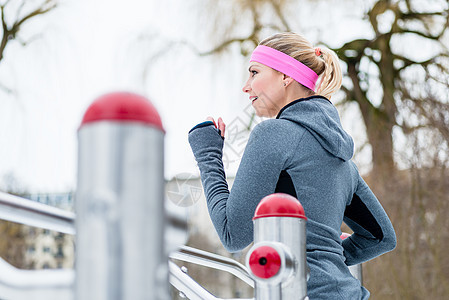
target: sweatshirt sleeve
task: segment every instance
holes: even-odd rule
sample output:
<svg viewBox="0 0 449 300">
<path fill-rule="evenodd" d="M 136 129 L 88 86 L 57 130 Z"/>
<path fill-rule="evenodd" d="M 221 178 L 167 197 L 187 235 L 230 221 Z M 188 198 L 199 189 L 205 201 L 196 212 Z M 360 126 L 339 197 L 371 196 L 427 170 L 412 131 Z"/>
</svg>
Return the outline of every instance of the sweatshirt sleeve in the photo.
<svg viewBox="0 0 449 300">
<path fill-rule="evenodd" d="M 213 224 L 224 247 L 232 253 L 243 249 L 253 241 L 253 226 L 252 219 L 256 207 L 262 198 L 274 192 L 281 171 L 284 166 L 286 154 L 285 143 L 283 149 L 276 141 L 282 133 L 273 124 L 273 120 L 266 120 L 255 127 L 250 136 L 235 178 L 232 191 L 228 191 L 222 159 L 222 153 L 223 141 L 214 126 L 204 126 L 191 131 L 189 135 L 189 142 L 198 165 L 205 194 L 209 213 Z"/>
<path fill-rule="evenodd" d="M 347 238 L 342 242 L 347 265 L 354 265 L 367 261 L 392 250 L 396 247 L 396 237 L 394 229 L 389 218 L 378 200 L 365 182 L 357 172 L 358 182 L 351 202 L 346 208 L 344 217 L 344 221 L 354 232 L 351 236 Z"/>
</svg>

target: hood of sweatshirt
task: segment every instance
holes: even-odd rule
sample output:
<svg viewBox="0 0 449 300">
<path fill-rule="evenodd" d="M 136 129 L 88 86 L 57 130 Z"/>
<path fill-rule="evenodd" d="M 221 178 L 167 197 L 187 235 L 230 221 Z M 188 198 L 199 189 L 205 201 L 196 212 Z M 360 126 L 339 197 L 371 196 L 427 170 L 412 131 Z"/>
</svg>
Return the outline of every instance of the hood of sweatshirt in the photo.
<svg viewBox="0 0 449 300">
<path fill-rule="evenodd" d="M 333 155 L 345 161 L 350 160 L 354 153 L 354 144 L 350 135 L 342 128 L 338 112 L 334 105 L 327 99 L 321 96 L 311 96 L 311 97 L 299 99 L 292 102 L 281 109 L 276 118 L 281 119 L 289 120 L 298 124 L 305 128 L 316 138 L 323 148 Z"/>
</svg>

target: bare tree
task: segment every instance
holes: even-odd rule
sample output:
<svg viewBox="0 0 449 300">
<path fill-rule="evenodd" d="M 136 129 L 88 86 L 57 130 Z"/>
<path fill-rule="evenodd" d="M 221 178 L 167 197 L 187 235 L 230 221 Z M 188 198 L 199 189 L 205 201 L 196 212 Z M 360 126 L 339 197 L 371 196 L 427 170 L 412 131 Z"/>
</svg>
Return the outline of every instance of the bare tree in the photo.
<svg viewBox="0 0 449 300">
<path fill-rule="evenodd" d="M 195 51 L 199 56 L 217 55 L 227 50 L 231 45 L 240 44 L 241 54 L 245 56 L 251 53 L 253 49 L 259 42 L 265 30 L 284 31 L 288 31 L 292 30 L 285 13 L 288 7 L 296 1 L 292 0 L 231 0 L 229 1 L 206 1 L 198 13 L 206 19 L 207 26 L 210 30 L 207 37 L 209 41 L 216 44 L 212 49 L 202 50 L 188 42 L 184 41 L 182 43 L 187 45 Z"/>
<path fill-rule="evenodd" d="M 374 37 L 367 39 L 359 39 L 347 42 L 342 47 L 334 49 L 346 64 L 346 74 L 351 81 L 342 87 L 346 94 L 346 101 L 355 101 L 360 108 L 366 128 L 369 142 L 372 148 L 373 172 L 383 178 L 394 170 L 393 143 L 392 133 L 395 126 L 401 127 L 406 133 L 422 126 L 435 126 L 434 118 L 442 118 L 438 114 L 422 109 L 424 105 L 429 107 L 431 102 L 435 108 L 443 106 L 447 109 L 447 104 L 444 100 L 436 98 L 437 93 L 430 94 L 422 93 L 426 86 L 432 86 L 432 89 L 447 89 L 449 82 L 442 82 L 438 79 L 448 71 L 447 60 L 449 53 L 444 41 L 449 23 L 449 10 L 446 0 L 428 1 L 441 9 L 429 10 L 427 5 L 418 7 L 418 1 L 408 0 L 382 0 L 375 3 L 367 13 L 367 18 L 374 32 Z M 417 60 L 395 50 L 394 43 L 406 42 L 406 36 L 416 44 L 408 43 L 419 52 L 419 43 L 423 44 L 432 41 L 436 50 L 432 55 L 424 60 Z M 410 113 L 407 106 L 419 117 L 424 117 L 428 122 L 410 122 L 410 116 L 402 113 Z M 390 28 L 386 30 L 380 28 L 385 26 L 385 22 L 379 22 L 379 18 L 388 14 L 390 18 Z M 412 78 L 418 74 L 425 73 L 423 77 L 414 82 Z M 368 72 L 374 68 L 377 74 L 373 76 L 373 72 Z M 435 127 L 441 129 L 444 134 L 444 127 Z"/>
<path fill-rule="evenodd" d="M 45 14 L 56 8 L 59 0 L 42 0 L 34 1 L 24 0 L 18 1 L 4 0 L 0 2 L 1 37 L 0 48 L 0 64 L 5 56 L 5 51 L 10 43 L 14 41 L 17 41 L 24 45 L 28 42 L 20 38 L 20 32 L 23 27 L 24 26 L 29 23 L 37 17 Z M 0 84 L 0 88 L 9 93 L 12 91 Z"/>
<path fill-rule="evenodd" d="M 342 46 L 334 49 L 345 64 L 345 75 L 348 79 L 342 88 L 346 96 L 344 103 L 354 102 L 358 104 L 365 124 L 368 141 L 372 149 L 373 174 L 378 174 L 380 179 L 389 177 L 395 169 L 393 133 L 393 127 L 401 128 L 405 134 L 423 126 L 434 127 L 446 136 L 449 122 L 447 114 L 448 105 L 435 89 L 446 89 L 449 84 L 447 77 L 443 78 L 449 69 L 449 52 L 444 40 L 447 36 L 449 21 L 449 8 L 446 0 L 433 0 L 424 5 L 419 0 L 378 0 L 366 12 L 366 20 L 373 32 L 368 33 L 369 37 L 344 42 Z M 209 15 L 216 21 L 211 30 L 211 40 L 217 40 L 216 45 L 209 50 L 199 50 L 190 44 L 185 42 L 196 51 L 198 55 L 213 55 L 220 54 L 234 44 L 240 44 L 241 55 L 248 55 L 257 44 L 266 30 L 285 31 L 292 30 L 288 17 L 288 11 L 296 1 L 282 0 L 233 0 L 226 2 L 226 7 L 219 1 L 213 1 L 200 13 Z M 407 43 L 419 50 L 419 44 L 433 42 L 435 51 L 428 58 L 421 60 L 415 59 L 395 50 L 398 43 Z M 410 122 L 409 117 L 410 112 L 423 122 Z M 414 83 L 415 73 L 425 73 Z M 220 19 L 220 15 L 227 15 L 227 22 Z M 421 93 L 427 88 L 429 93 Z"/>
<path fill-rule="evenodd" d="M 227 26 L 221 26 L 225 22 L 219 19 L 220 23 L 217 23 L 214 27 L 214 32 L 213 36 L 219 36 L 218 45 L 208 51 L 200 52 L 200 55 L 206 55 L 217 54 L 223 51 L 232 44 L 237 43 L 241 45 L 241 53 L 246 56 L 258 44 L 261 38 L 264 29 L 271 29 L 277 31 L 290 31 L 291 28 L 285 16 L 285 9 L 295 1 L 287 0 L 231 0 L 231 7 L 238 13 L 232 14 Z M 219 12 L 221 11 L 211 6 L 205 8 L 209 12 Z M 241 30 L 243 26 L 247 27 L 249 30 Z M 218 4 L 217 1 L 212 1 L 214 6 Z M 217 35 L 216 29 L 222 32 Z M 213 15 L 214 18 L 220 17 L 217 15 Z M 224 14 L 225 16 L 229 18 L 229 14 Z M 241 35 L 242 31 L 248 33 Z M 270 15 L 267 19 L 266 15 Z M 246 18 L 241 16 L 248 16 Z"/>
<path fill-rule="evenodd" d="M 0 4 L 2 28 L 2 35 L 0 47 L 0 62 L 4 57 L 4 52 L 8 44 L 12 41 L 18 39 L 23 44 L 27 43 L 19 39 L 19 33 L 23 25 L 36 17 L 47 13 L 56 7 L 58 2 L 57 0 L 43 0 L 36 4 L 34 0 L 33 3 L 29 4 L 30 1 L 22 0 L 18 7 L 16 2 L 14 8 L 10 0 L 7 0 Z M 15 11 L 8 10 L 10 7 L 17 10 Z M 15 19 L 10 17 L 15 14 Z"/>
</svg>

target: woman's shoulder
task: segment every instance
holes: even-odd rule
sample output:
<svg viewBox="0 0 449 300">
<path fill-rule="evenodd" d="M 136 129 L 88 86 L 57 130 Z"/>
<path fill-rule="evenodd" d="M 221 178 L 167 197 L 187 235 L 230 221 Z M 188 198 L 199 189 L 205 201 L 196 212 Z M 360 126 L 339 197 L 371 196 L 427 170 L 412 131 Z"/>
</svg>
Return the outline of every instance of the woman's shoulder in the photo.
<svg viewBox="0 0 449 300">
<path fill-rule="evenodd" d="M 251 136 L 256 137 L 264 137 L 269 138 L 273 140 L 277 140 L 281 139 L 282 141 L 295 139 L 301 136 L 305 129 L 301 126 L 299 126 L 293 122 L 288 120 L 282 119 L 268 119 L 261 122 L 255 126 L 251 133 Z"/>
<path fill-rule="evenodd" d="M 283 119 L 268 119 L 261 122 L 254 127 L 253 131 L 270 130 L 284 131 L 288 131 L 297 130 L 298 128 L 297 124 L 289 120 Z"/>
</svg>

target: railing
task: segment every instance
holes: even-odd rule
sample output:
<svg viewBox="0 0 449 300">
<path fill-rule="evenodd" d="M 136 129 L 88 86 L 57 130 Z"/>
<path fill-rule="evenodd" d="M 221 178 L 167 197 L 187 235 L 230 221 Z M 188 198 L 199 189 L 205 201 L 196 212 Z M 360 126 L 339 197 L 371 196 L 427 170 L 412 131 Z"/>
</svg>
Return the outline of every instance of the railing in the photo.
<svg viewBox="0 0 449 300">
<path fill-rule="evenodd" d="M 106 95 L 95 102 L 85 114 L 79 133 L 79 156 L 78 185 L 76 207 L 77 215 L 60 209 L 0 192 L 0 219 L 74 235 L 76 232 L 76 270 L 18 270 L 0 258 L 0 299 L 66 300 L 118 300 L 169 299 L 168 282 L 186 297 L 193 300 L 218 299 L 206 290 L 172 261 L 178 260 L 229 272 L 254 288 L 256 300 L 307 299 L 307 270 L 305 246 L 305 215 L 300 202 L 288 195 L 274 194 L 262 199 L 256 210 L 254 218 L 254 244 L 248 253 L 245 266 L 229 258 L 184 246 L 187 224 L 184 218 L 170 209 L 164 209 L 163 183 L 163 131 L 159 116 L 148 101 L 137 95 L 126 93 Z"/>
<path fill-rule="evenodd" d="M 170 275 L 169 280 L 172 286 L 176 288 L 182 295 L 188 299 L 195 300 L 221 300 L 221 298 L 218 298 L 211 294 L 187 274 L 183 269 L 179 267 L 173 262 L 169 261 L 169 267 Z M 248 300 L 255 298 L 245 299 Z M 242 298 L 238 299 L 246 300 Z"/>
<path fill-rule="evenodd" d="M 181 246 L 178 250 L 171 253 L 169 257 L 172 259 L 192 263 L 203 266 L 227 272 L 237 277 L 246 283 L 250 286 L 254 288 L 254 281 L 251 277 L 246 267 L 232 259 L 215 254 L 200 250 L 191 247 L 185 246 Z"/>
<path fill-rule="evenodd" d="M 0 219 L 51 230 L 69 234 L 75 234 L 75 214 L 73 213 L 50 206 L 32 201 L 6 193 L 0 192 Z"/>
<path fill-rule="evenodd" d="M 0 299 L 18 299 L 49 300 L 72 299 L 73 295 L 73 287 L 75 276 L 74 270 L 70 269 L 42 270 L 23 270 L 15 268 L 5 261 L 0 258 Z M 75 214 L 60 209 L 12 195 L 6 193 L 0 192 L 0 219 L 22 224 L 56 231 L 71 234 L 75 233 L 74 223 L 75 219 Z"/>
<path fill-rule="evenodd" d="M 40 270 L 19 270 L 0 258 L 0 299 L 31 299 L 38 300 L 42 299 L 49 300 L 73 299 L 73 292 L 75 276 L 74 270 L 70 269 Z M 57 208 L 5 193 L 0 192 L 0 219 L 22 224 L 75 235 L 75 214 Z M 185 246 L 181 247 L 170 254 L 170 258 L 226 271 L 234 275 L 254 288 L 254 283 L 244 266 L 234 260 L 208 252 Z M 177 265 L 169 261 L 170 283 L 191 299 L 218 299 L 209 293 L 180 269 Z M 185 231 L 187 225 L 183 215 L 177 214 L 168 209 L 169 230 Z M 176 242 L 167 238 L 166 243 L 175 247 Z"/>
</svg>

